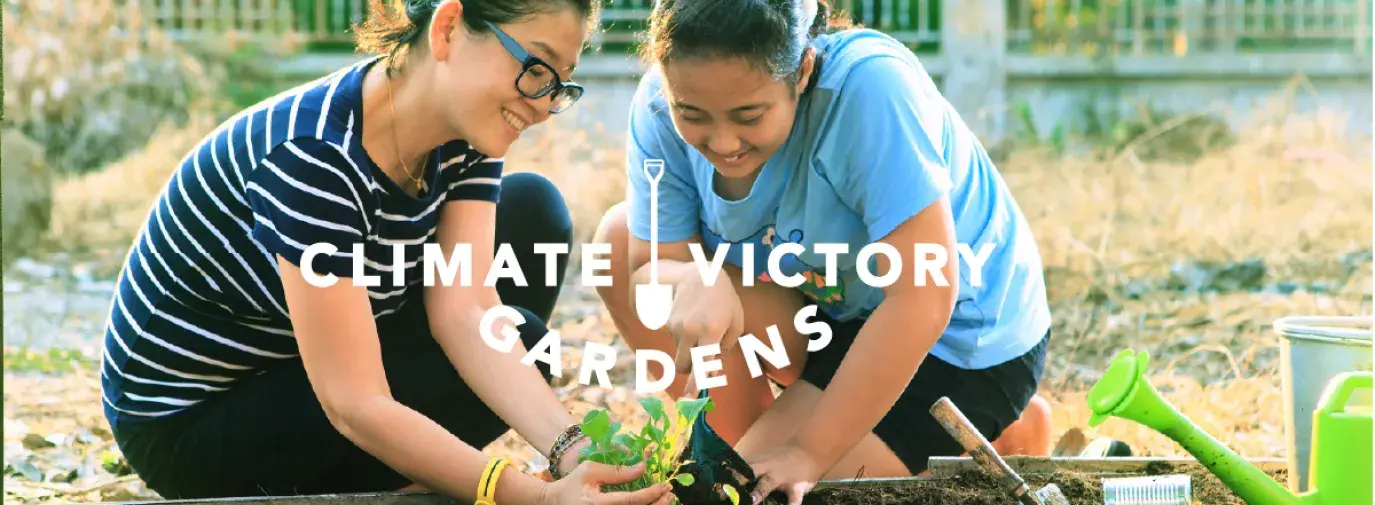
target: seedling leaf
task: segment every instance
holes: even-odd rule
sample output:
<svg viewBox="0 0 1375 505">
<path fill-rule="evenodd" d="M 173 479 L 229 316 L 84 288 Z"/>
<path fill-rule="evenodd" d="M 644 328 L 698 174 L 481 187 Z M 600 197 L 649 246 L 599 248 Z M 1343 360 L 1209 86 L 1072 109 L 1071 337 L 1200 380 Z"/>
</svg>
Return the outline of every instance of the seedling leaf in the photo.
<svg viewBox="0 0 1375 505">
<path fill-rule="evenodd" d="M 688 399 L 679 399 L 677 402 L 677 409 L 688 425 L 696 422 L 698 416 L 705 412 L 709 412 L 715 407 L 708 396 L 704 398 Z"/>
<path fill-rule="evenodd" d="M 645 472 L 633 482 L 607 487 L 614 491 L 632 491 L 671 481 L 690 487 L 695 481 L 695 475 L 680 472 L 686 462 L 678 461 L 695 422 L 702 413 L 712 410 L 713 404 L 710 398 L 679 400 L 675 414 L 671 416 L 657 398 L 647 397 L 639 401 L 651 420 L 639 429 L 622 432 L 622 422 L 613 422 L 607 411 L 598 409 L 588 412 L 580 425 L 591 443 L 580 451 L 579 462 L 592 461 L 608 465 L 627 466 L 646 461 Z M 676 423 L 669 422 L 676 418 Z"/>
<path fill-rule="evenodd" d="M 687 487 L 692 486 L 695 481 L 695 477 L 692 474 L 682 473 L 675 475 L 672 479 L 677 482 L 681 485 Z"/>
<path fill-rule="evenodd" d="M 593 410 L 587 413 L 582 424 L 581 428 L 583 432 L 592 442 L 604 444 L 610 439 L 610 434 L 614 432 L 609 417 L 605 411 L 601 410 Z"/>
<path fill-rule="evenodd" d="M 733 505 L 739 505 L 739 496 L 737 490 L 732 486 L 728 484 L 723 484 L 723 489 L 726 493 L 731 501 Z"/>
<path fill-rule="evenodd" d="M 660 421 L 666 419 L 667 416 L 662 401 L 656 397 L 648 396 L 641 399 L 640 403 L 649 415 L 653 421 Z"/>
<path fill-rule="evenodd" d="M 611 443 L 612 439 L 616 434 L 620 432 L 622 426 L 622 422 L 616 422 L 612 423 L 604 435 L 606 437 L 601 441 L 604 443 Z"/>
</svg>

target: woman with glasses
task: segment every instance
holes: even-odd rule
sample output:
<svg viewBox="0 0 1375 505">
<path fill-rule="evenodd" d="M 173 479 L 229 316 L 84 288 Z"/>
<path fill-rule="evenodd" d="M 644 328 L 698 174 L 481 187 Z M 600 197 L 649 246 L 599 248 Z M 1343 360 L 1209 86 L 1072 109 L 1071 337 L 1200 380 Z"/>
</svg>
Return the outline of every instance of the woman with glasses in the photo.
<svg viewBox="0 0 1375 505">
<path fill-rule="evenodd" d="M 589 444 L 549 386 L 549 367 L 523 365 L 519 359 L 543 336 L 560 288 L 567 256 L 549 266 L 534 244 L 571 244 L 571 218 L 557 188 L 536 174 L 503 175 L 502 158 L 525 129 L 573 106 L 583 90 L 568 80 L 598 14 L 591 0 L 410 0 L 401 12 L 388 12 L 376 1 L 372 18 L 358 29 L 360 47 L 381 54 L 266 100 L 223 123 L 177 166 L 127 256 L 106 327 L 102 374 L 104 412 L 126 459 L 151 489 L 168 498 L 429 490 L 468 502 L 512 504 L 666 503 L 671 496 L 664 485 L 629 493 L 601 493 L 601 485 L 632 481 L 643 469 L 577 463 L 579 450 Z M 511 428 L 549 459 L 551 479 L 537 478 L 479 451 Z M 509 245 L 525 278 L 487 282 L 498 246 Z M 429 245 L 454 269 L 453 284 L 425 281 L 444 268 L 424 261 Z M 519 334 L 509 353 L 495 349 L 482 337 Z M 486 320 L 483 315 L 504 304 L 507 316 Z"/>
<path fill-rule="evenodd" d="M 818 0 L 666 0 L 656 3 L 645 48 L 649 65 L 629 111 L 628 202 L 606 214 L 595 241 L 612 244 L 612 284 L 598 289 L 631 348 L 659 350 L 679 359 L 673 392 L 689 389 L 689 377 L 718 404 L 697 433 L 702 441 L 713 432 L 737 450 L 756 475 L 755 497 L 784 490 L 795 505 L 818 478 L 891 477 L 921 474 L 932 456 L 957 456 L 964 451 L 928 411 L 939 398 L 947 396 L 1002 453 L 1050 454 L 1050 406 L 1036 395 L 1044 365 L 1051 321 L 1037 245 L 1014 199 L 979 141 L 945 100 L 910 49 L 882 32 L 849 27 Z M 650 278 L 650 240 L 658 239 L 658 282 L 672 286 L 671 310 L 666 320 L 648 321 L 635 291 Z M 695 375 L 690 349 L 714 345 L 721 374 Z M 698 268 L 713 259 L 726 270 L 716 278 Z M 775 353 L 744 345 L 742 335 L 751 335 Z M 769 378 L 787 389 L 776 399 Z"/>
</svg>

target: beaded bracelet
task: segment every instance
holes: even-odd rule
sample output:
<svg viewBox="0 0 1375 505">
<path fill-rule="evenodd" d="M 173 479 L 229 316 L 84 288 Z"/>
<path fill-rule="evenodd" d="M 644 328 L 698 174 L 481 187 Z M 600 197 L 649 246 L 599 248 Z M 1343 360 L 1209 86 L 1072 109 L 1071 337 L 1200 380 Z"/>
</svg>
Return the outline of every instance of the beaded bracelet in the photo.
<svg viewBox="0 0 1375 505">
<path fill-rule="evenodd" d="M 575 443 L 579 440 L 585 437 L 579 425 L 574 423 L 564 430 L 556 440 L 550 453 L 550 466 L 549 470 L 551 474 L 556 480 L 563 477 L 560 467 L 560 461 L 564 453 Z"/>
</svg>

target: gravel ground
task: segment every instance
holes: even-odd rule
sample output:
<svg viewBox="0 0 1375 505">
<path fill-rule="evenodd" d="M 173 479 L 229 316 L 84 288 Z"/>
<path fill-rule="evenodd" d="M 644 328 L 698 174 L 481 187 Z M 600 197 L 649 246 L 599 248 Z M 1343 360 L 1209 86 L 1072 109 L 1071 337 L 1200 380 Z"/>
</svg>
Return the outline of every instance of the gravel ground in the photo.
<svg viewBox="0 0 1375 505">
<path fill-rule="evenodd" d="M 4 339 L 6 348 L 27 348 L 32 350 L 65 349 L 77 349 L 87 356 L 98 357 L 102 329 L 114 287 L 113 278 L 97 277 L 97 263 L 93 261 L 81 261 L 59 254 L 39 261 L 27 258 L 20 258 L 6 268 L 4 278 Z"/>
</svg>

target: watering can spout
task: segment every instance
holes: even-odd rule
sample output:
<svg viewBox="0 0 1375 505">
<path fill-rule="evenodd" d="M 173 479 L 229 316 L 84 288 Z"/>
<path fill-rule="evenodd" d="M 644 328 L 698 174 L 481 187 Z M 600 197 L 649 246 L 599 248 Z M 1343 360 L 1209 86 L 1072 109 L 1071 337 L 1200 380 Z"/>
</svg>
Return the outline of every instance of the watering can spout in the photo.
<svg viewBox="0 0 1375 505">
<path fill-rule="evenodd" d="M 1089 421 L 1089 426 L 1097 426 L 1112 416 L 1140 423 L 1168 437 L 1179 444 L 1246 503 L 1253 505 L 1304 505 L 1315 503 L 1306 496 L 1296 495 L 1223 444 L 1198 428 L 1163 399 L 1145 377 L 1149 356 L 1146 352 L 1138 353 L 1126 348 L 1117 354 L 1104 374 L 1088 393 L 1088 403 L 1093 413 Z"/>
</svg>

